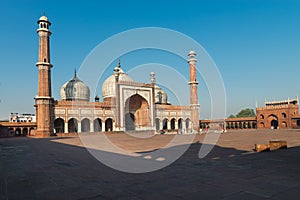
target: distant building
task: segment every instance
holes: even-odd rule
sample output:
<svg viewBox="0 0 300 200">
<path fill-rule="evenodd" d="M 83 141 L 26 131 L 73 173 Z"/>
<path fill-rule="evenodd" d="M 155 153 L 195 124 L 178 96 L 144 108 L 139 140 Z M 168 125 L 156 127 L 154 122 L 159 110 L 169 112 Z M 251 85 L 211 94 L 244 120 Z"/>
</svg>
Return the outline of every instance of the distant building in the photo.
<svg viewBox="0 0 300 200">
<path fill-rule="evenodd" d="M 256 107 L 256 117 L 229 118 L 221 120 L 200 120 L 200 128 L 213 127 L 211 126 L 218 127 L 221 129 L 225 128 L 228 129 L 251 129 L 255 128 L 260 129 L 283 129 L 300 128 L 299 102 L 298 97 L 296 99 L 279 101 L 265 102 L 265 105 L 262 107 Z"/>
<path fill-rule="evenodd" d="M 300 128 L 299 102 L 298 97 L 296 99 L 280 101 L 265 102 L 265 106 L 256 108 L 257 122 L 257 128 L 260 129 L 265 129 L 263 128 L 272 129 L 297 128 Z"/>
<path fill-rule="evenodd" d="M 11 113 L 9 116 L 9 122 L 36 122 L 36 118 L 35 114 L 27 114 L 25 113 L 21 114 L 15 113 Z"/>
</svg>

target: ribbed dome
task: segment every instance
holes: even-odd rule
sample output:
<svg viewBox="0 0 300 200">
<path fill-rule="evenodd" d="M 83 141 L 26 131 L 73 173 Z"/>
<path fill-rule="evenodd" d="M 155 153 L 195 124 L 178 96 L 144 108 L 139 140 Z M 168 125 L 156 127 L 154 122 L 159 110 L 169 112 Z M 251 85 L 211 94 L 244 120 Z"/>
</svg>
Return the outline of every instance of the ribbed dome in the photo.
<svg viewBox="0 0 300 200">
<path fill-rule="evenodd" d="M 155 95 L 155 103 L 162 104 L 167 104 L 168 102 L 168 98 L 166 92 L 159 87 L 160 86 L 155 85 L 155 91 L 154 89 Z"/>
<path fill-rule="evenodd" d="M 87 85 L 85 85 L 82 81 L 78 79 L 75 72 L 73 79 L 72 79 L 64 84 L 61 88 L 60 92 L 62 100 L 76 100 L 89 101 L 90 97 L 90 91 Z"/>
<path fill-rule="evenodd" d="M 115 76 L 114 74 L 110 76 L 104 81 L 104 82 L 102 86 L 102 95 L 103 99 L 111 97 L 115 97 L 116 96 L 115 87 Z M 119 67 L 118 69 L 119 71 L 119 81 L 122 81 L 133 82 L 135 81 L 131 78 Z"/>
</svg>

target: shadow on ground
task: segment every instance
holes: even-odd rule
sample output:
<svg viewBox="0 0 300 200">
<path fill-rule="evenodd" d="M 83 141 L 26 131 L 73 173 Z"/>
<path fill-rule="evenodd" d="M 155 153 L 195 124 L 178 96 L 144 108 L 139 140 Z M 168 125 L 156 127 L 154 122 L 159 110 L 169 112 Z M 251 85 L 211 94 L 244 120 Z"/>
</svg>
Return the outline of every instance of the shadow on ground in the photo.
<svg viewBox="0 0 300 200">
<path fill-rule="evenodd" d="M 271 152 L 258 153 L 241 151 L 233 148 L 225 148 L 217 146 L 203 159 L 198 159 L 198 154 L 201 144 L 197 143 L 192 144 L 186 153 L 174 163 L 158 171 L 141 174 L 133 174 L 117 171 L 102 164 L 91 156 L 85 148 L 76 146 L 53 142 L 49 139 L 15 138 L 0 139 L 0 199 L 171 199 L 207 199 L 296 199 L 300 194 L 300 146 Z"/>
</svg>

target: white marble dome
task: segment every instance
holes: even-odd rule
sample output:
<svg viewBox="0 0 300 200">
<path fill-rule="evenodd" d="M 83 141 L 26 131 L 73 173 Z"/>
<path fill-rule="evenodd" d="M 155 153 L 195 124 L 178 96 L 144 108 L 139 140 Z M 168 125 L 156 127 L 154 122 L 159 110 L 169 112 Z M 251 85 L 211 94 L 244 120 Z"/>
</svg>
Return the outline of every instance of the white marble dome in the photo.
<svg viewBox="0 0 300 200">
<path fill-rule="evenodd" d="M 76 100 L 89 101 L 90 99 L 90 91 L 87 85 L 86 85 L 79 79 L 78 78 L 75 72 L 73 79 L 72 79 L 64 84 L 61 88 L 60 93 L 62 100 Z"/>
<path fill-rule="evenodd" d="M 156 85 L 155 86 L 155 90 L 154 88 L 155 96 L 155 103 L 160 104 L 167 104 L 168 102 L 168 98 L 166 93 L 163 89 Z"/>
<path fill-rule="evenodd" d="M 40 21 L 48 21 L 48 18 L 44 15 L 40 17 L 39 20 Z"/>
<path fill-rule="evenodd" d="M 107 78 L 103 83 L 102 88 L 102 95 L 103 99 L 110 98 L 110 97 L 114 97 L 116 96 L 115 85 L 115 75 L 113 74 Z M 134 81 L 131 77 L 130 77 L 119 67 L 118 69 L 119 71 L 119 81 L 135 82 Z"/>
</svg>

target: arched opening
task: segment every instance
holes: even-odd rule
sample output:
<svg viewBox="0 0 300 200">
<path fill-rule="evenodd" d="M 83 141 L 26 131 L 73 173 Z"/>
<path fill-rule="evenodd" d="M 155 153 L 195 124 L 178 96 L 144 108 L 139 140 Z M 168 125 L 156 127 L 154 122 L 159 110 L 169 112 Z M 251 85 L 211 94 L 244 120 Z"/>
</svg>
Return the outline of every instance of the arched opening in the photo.
<svg viewBox="0 0 300 200">
<path fill-rule="evenodd" d="M 175 130 L 175 120 L 176 122 L 175 118 L 172 118 L 170 122 L 171 124 L 170 123 L 171 127 L 171 130 Z"/>
<path fill-rule="evenodd" d="M 54 128 L 57 134 L 58 133 L 64 133 L 65 132 L 64 129 L 64 120 L 62 118 L 58 118 L 54 120 Z"/>
<path fill-rule="evenodd" d="M 278 128 L 278 121 L 274 119 L 271 121 L 271 128 L 276 129 Z"/>
<path fill-rule="evenodd" d="M 250 120 L 247 124 L 248 128 L 251 129 L 252 128 Z"/>
<path fill-rule="evenodd" d="M 237 122 L 235 122 L 235 129 L 237 129 L 239 127 Z"/>
<path fill-rule="evenodd" d="M 300 120 L 297 120 L 297 126 L 300 127 Z"/>
<path fill-rule="evenodd" d="M 157 132 L 160 128 L 160 119 L 156 118 L 155 120 L 156 130 Z"/>
<path fill-rule="evenodd" d="M 69 118 L 68 125 L 68 132 L 70 133 L 74 132 L 78 132 L 78 123 L 77 119 L 73 118 L 71 118 L 70 120 Z"/>
<path fill-rule="evenodd" d="M 31 135 L 33 130 L 35 129 L 32 127 L 29 129 L 29 135 Z"/>
<path fill-rule="evenodd" d="M 135 118 L 134 114 L 130 113 L 126 113 L 128 114 L 125 114 L 125 128 L 127 131 L 134 130 L 135 130 Z"/>
<path fill-rule="evenodd" d="M 190 126 L 190 119 L 188 118 L 185 120 L 186 124 L 186 130 L 188 130 Z"/>
<path fill-rule="evenodd" d="M 90 120 L 88 118 L 84 118 L 81 122 L 81 132 L 90 132 Z"/>
<path fill-rule="evenodd" d="M 260 114 L 260 119 L 264 119 L 264 115 L 262 114 Z"/>
<path fill-rule="evenodd" d="M 14 128 L 9 128 L 8 130 L 9 136 L 13 136 L 15 133 L 13 129 Z"/>
<path fill-rule="evenodd" d="M 28 134 L 28 128 L 23 128 L 23 129 L 22 133 L 23 131 L 23 136 L 29 135 Z"/>
<path fill-rule="evenodd" d="M 287 117 L 286 113 L 282 113 L 282 118 L 286 118 Z"/>
<path fill-rule="evenodd" d="M 97 118 L 94 120 L 94 132 L 101 132 L 102 130 L 102 123 L 101 119 Z"/>
<path fill-rule="evenodd" d="M 243 127 L 242 122 L 239 122 L 239 128 L 242 129 Z"/>
<path fill-rule="evenodd" d="M 284 120 L 282 123 L 282 128 L 287 128 L 287 124 Z"/>
<path fill-rule="evenodd" d="M 142 130 L 146 128 L 149 128 L 151 123 L 150 124 L 149 109 L 149 105 L 146 99 L 141 96 L 137 94 L 135 94 L 128 98 L 125 103 L 125 126 L 126 130 L 138 130 L 138 129 Z"/>
<path fill-rule="evenodd" d="M 178 121 L 178 129 L 180 129 L 181 131 L 182 127 L 182 123 L 183 119 L 181 117 Z M 203 128 L 203 123 L 202 126 Z"/>
<path fill-rule="evenodd" d="M 200 129 L 203 129 L 204 126 L 203 123 L 200 123 Z M 178 129 L 179 127 L 179 120 L 178 122 Z"/>
<path fill-rule="evenodd" d="M 256 128 L 256 122 L 252 122 L 252 128 Z"/>
<path fill-rule="evenodd" d="M 166 117 L 164 120 L 163 118 L 163 130 L 167 130 L 167 126 L 168 120 Z"/>
<path fill-rule="evenodd" d="M 259 126 L 260 128 L 264 128 L 265 127 L 264 122 L 260 122 Z"/>
<path fill-rule="evenodd" d="M 15 135 L 18 136 L 22 135 L 21 134 L 21 129 L 19 128 L 18 127 L 15 131 Z"/>
<path fill-rule="evenodd" d="M 233 129 L 235 128 L 234 123 L 231 123 L 230 125 L 232 130 Z"/>
<path fill-rule="evenodd" d="M 277 129 L 278 127 L 278 117 L 276 115 L 272 114 L 270 115 L 269 115 L 267 119 L 269 124 L 270 124 L 269 127 L 269 128 L 273 129 Z"/>
<path fill-rule="evenodd" d="M 230 123 L 227 123 L 226 125 L 226 129 L 230 129 L 231 127 L 230 128 Z"/>
<path fill-rule="evenodd" d="M 106 132 L 113 131 L 113 122 L 111 118 L 107 118 L 109 119 L 106 119 L 105 124 L 105 130 Z"/>
</svg>

